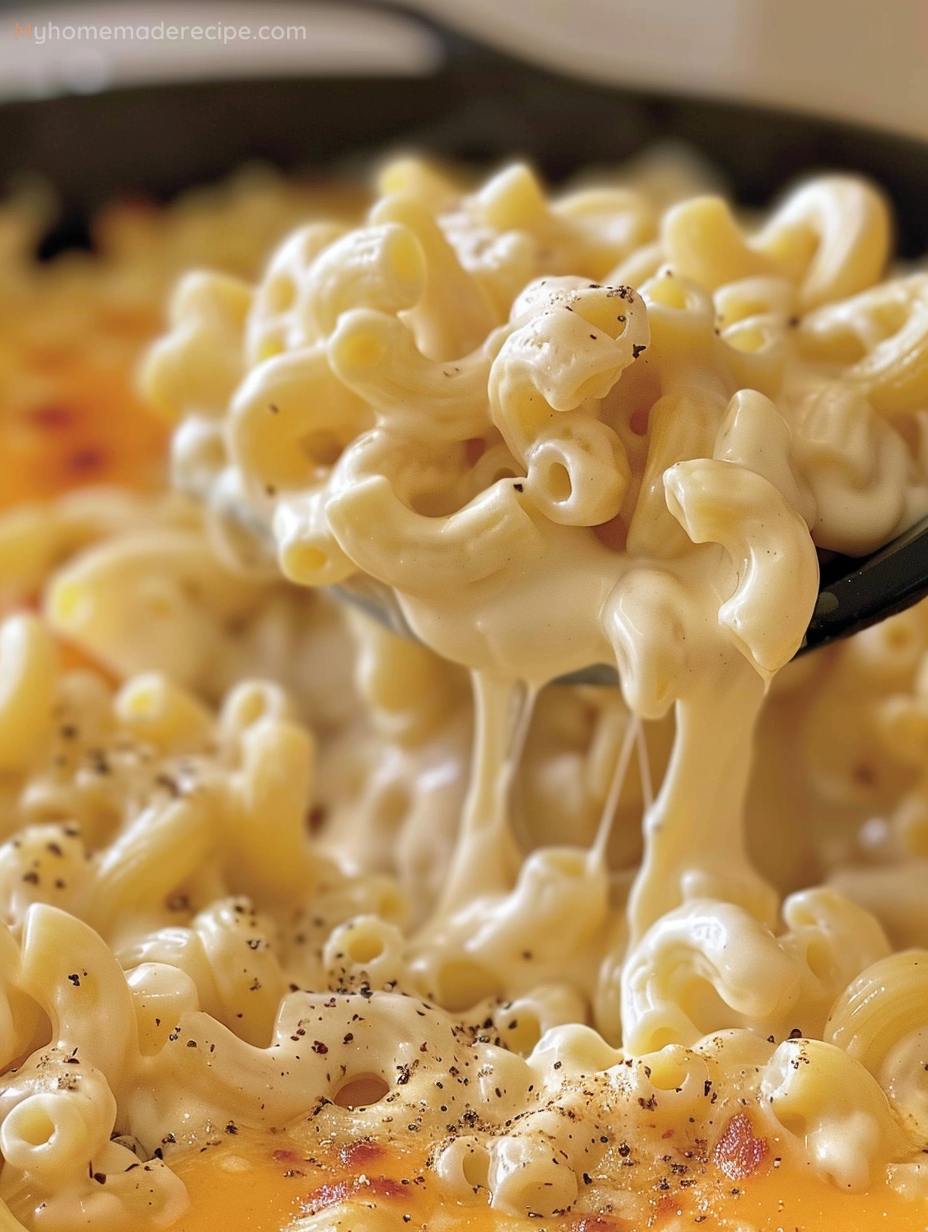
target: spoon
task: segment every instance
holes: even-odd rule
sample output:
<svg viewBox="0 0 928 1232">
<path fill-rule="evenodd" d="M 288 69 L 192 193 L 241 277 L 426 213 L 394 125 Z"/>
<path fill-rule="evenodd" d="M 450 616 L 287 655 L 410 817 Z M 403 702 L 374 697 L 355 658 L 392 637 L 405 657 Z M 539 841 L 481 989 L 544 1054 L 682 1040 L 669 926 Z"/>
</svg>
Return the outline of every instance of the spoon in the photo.
<svg viewBox="0 0 928 1232">
<path fill-rule="evenodd" d="M 797 655 L 854 634 L 914 605 L 928 594 L 928 514 L 910 528 L 869 555 L 853 557 L 835 553 L 821 554 L 819 596 Z M 324 588 L 336 599 L 366 613 L 397 634 L 417 641 L 391 588 L 367 575 L 359 573 L 339 584 Z M 233 499 L 219 495 L 216 490 L 202 492 L 188 482 L 181 485 L 186 492 L 246 533 L 254 548 L 261 548 L 263 555 L 274 556 L 274 547 L 270 528 Z M 619 682 L 614 666 L 596 664 L 559 678 L 560 683 L 615 685 Z"/>
<path fill-rule="evenodd" d="M 840 555 L 822 561 L 818 599 L 799 654 L 842 637 L 850 636 L 913 605 L 928 594 L 928 515 L 870 555 L 857 558 Z"/>
</svg>

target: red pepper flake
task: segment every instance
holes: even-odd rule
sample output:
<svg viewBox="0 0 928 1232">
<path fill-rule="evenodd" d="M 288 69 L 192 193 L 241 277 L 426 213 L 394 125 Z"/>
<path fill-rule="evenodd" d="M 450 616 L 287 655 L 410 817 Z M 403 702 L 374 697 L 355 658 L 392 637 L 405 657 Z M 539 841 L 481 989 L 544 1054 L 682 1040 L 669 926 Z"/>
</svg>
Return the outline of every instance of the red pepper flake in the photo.
<svg viewBox="0 0 928 1232">
<path fill-rule="evenodd" d="M 344 1146 L 340 1153 L 341 1160 L 349 1168 L 363 1168 L 382 1157 L 385 1150 L 379 1145 L 369 1139 L 360 1139 Z"/>
<path fill-rule="evenodd" d="M 272 1158 L 277 1162 L 294 1162 L 297 1158 L 295 1151 L 284 1149 L 275 1149 L 272 1153 Z"/>
<path fill-rule="evenodd" d="M 714 1150 L 713 1157 L 717 1166 L 730 1180 L 737 1181 L 750 1176 L 760 1168 L 769 1151 L 767 1138 L 755 1137 L 751 1118 L 747 1113 L 741 1112 L 732 1117 L 728 1122 Z"/>
<path fill-rule="evenodd" d="M 301 1214 L 308 1216 L 314 1215 L 327 1208 L 344 1201 L 353 1196 L 369 1196 L 380 1199 L 391 1199 L 405 1196 L 405 1191 L 400 1182 L 386 1177 L 361 1177 L 351 1180 L 342 1180 L 333 1184 L 322 1185 L 301 1200 Z"/>
<path fill-rule="evenodd" d="M 302 1215 L 314 1215 L 330 1206 L 345 1201 L 351 1192 L 351 1185 L 346 1179 L 333 1184 L 325 1184 L 319 1187 L 301 1200 Z"/>
</svg>

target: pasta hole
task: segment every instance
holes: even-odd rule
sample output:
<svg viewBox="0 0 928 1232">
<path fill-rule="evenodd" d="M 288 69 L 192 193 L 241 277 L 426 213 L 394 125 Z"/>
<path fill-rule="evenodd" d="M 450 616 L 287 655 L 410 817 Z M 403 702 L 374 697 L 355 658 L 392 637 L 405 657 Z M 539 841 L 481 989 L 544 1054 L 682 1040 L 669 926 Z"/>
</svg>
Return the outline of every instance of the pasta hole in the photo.
<svg viewBox="0 0 928 1232">
<path fill-rule="evenodd" d="M 380 362 L 384 355 L 384 348 L 382 342 L 372 334 L 359 331 L 342 340 L 339 350 L 339 358 L 349 370 L 358 371 L 363 371 L 375 368 Z"/>
<path fill-rule="evenodd" d="M 376 913 L 381 920 L 394 924 L 401 924 L 407 915 L 406 902 L 399 888 L 395 886 L 386 886 L 378 893 L 376 905 Z"/>
<path fill-rule="evenodd" d="M 135 688 L 128 690 L 124 693 L 124 705 L 130 717 L 147 717 L 153 714 L 157 708 L 157 695 L 158 691 L 154 685 L 137 684 Z"/>
<path fill-rule="evenodd" d="M 260 692 L 257 691 L 241 699 L 240 720 L 243 726 L 250 727 L 266 715 L 268 710 L 264 696 Z"/>
<path fill-rule="evenodd" d="M 658 1090 L 669 1091 L 675 1091 L 684 1086 L 688 1076 L 687 1066 L 681 1062 L 678 1048 L 671 1048 L 648 1055 L 647 1064 L 650 1070 L 649 1081 L 651 1086 Z"/>
<path fill-rule="evenodd" d="M 707 1034 L 719 1028 L 719 1024 L 730 1021 L 732 1011 L 709 979 L 698 978 L 692 981 L 681 1000 L 681 1008 L 700 1033 Z M 651 1041 L 649 1050 L 656 1051 L 668 1044 L 678 1042 L 678 1036 L 659 1029 Z"/>
<path fill-rule="evenodd" d="M 725 335 L 725 342 L 736 351 L 747 354 L 753 354 L 762 351 L 767 344 L 768 338 L 763 329 L 755 325 L 740 324 L 736 327 L 732 327 Z"/>
<path fill-rule="evenodd" d="M 541 1037 L 541 1027 L 538 1019 L 534 1014 L 519 1011 L 518 1015 L 512 1017 L 507 1025 L 506 1042 L 509 1049 L 522 1055 L 527 1055 L 534 1049 Z"/>
<path fill-rule="evenodd" d="M 467 439 L 464 443 L 466 461 L 469 466 L 474 466 L 484 454 L 486 450 L 486 442 L 481 436 Z"/>
<path fill-rule="evenodd" d="M 308 458 L 317 466 L 327 468 L 333 467 L 343 453 L 343 444 L 332 431 L 321 429 L 304 437 L 301 443 L 301 447 Z"/>
<path fill-rule="evenodd" d="M 659 1028 L 647 1037 L 646 1043 L 642 1046 L 649 1052 L 657 1052 L 666 1047 L 678 1043 L 678 1038 L 675 1032 L 669 1028 Z"/>
<path fill-rule="evenodd" d="M 481 1188 L 488 1188 L 489 1160 L 488 1152 L 481 1148 L 475 1148 L 466 1152 L 463 1157 L 462 1164 L 462 1171 L 466 1183 L 474 1189 Z"/>
<path fill-rule="evenodd" d="M 629 421 L 629 427 L 634 434 L 640 436 L 645 436 L 648 430 L 650 407 L 640 407 L 633 412 Z"/>
<path fill-rule="evenodd" d="M 436 998 L 443 1007 L 451 1012 L 461 1012 L 483 1000 L 499 998 L 503 990 L 496 976 L 481 965 L 467 960 L 457 960 L 445 964 L 438 972 Z"/>
<path fill-rule="evenodd" d="M 88 597 L 84 589 L 78 584 L 65 582 L 58 585 L 53 592 L 53 605 L 55 616 L 59 619 L 66 622 L 80 620 L 85 616 L 89 603 Z"/>
<path fill-rule="evenodd" d="M 820 940 L 816 940 L 809 944 L 806 950 L 806 961 L 813 976 L 821 981 L 826 982 L 833 976 L 834 964 L 831 952 L 827 944 Z"/>
<path fill-rule="evenodd" d="M 511 1185 L 506 1187 L 505 1199 L 515 1207 L 535 1213 L 535 1216 L 548 1217 L 557 1209 L 570 1207 L 576 1198 L 577 1183 L 575 1174 L 567 1168 L 558 1168 L 555 1174 L 556 1178 L 549 1176 L 546 1180 L 530 1181 L 513 1178 Z"/>
<path fill-rule="evenodd" d="M 627 543 L 627 527 L 621 515 L 616 515 L 615 517 L 594 527 L 594 532 L 597 538 L 604 546 L 613 551 L 620 552 L 625 550 Z"/>
<path fill-rule="evenodd" d="M 687 306 L 685 290 L 672 275 L 654 278 L 648 286 L 648 298 L 654 303 L 675 310 L 685 310 Z"/>
<path fill-rule="evenodd" d="M 361 1074 L 348 1079 L 335 1093 L 333 1101 L 337 1106 L 349 1110 L 363 1109 L 379 1103 L 388 1093 L 390 1089 L 389 1085 L 381 1076 L 373 1074 Z"/>
<path fill-rule="evenodd" d="M 726 302 L 724 310 L 719 316 L 717 323 L 723 329 L 753 316 L 765 314 L 771 311 L 771 305 L 763 299 L 754 299 L 747 297 L 737 299 L 733 297 Z"/>
<path fill-rule="evenodd" d="M 907 313 L 905 305 L 900 301 L 889 301 L 877 304 L 871 309 L 872 315 L 872 323 L 879 335 L 884 340 L 898 333 L 906 325 Z"/>
<path fill-rule="evenodd" d="M 270 335 L 263 338 L 258 345 L 257 349 L 256 360 L 258 364 L 283 353 L 285 348 L 282 339 L 275 335 Z"/>
<path fill-rule="evenodd" d="M 565 503 L 570 500 L 572 493 L 572 486 L 570 473 L 565 465 L 559 462 L 553 462 L 548 466 L 545 476 L 546 486 L 552 500 L 558 503 Z"/>
<path fill-rule="evenodd" d="M 16 1119 L 16 1130 L 19 1137 L 33 1147 L 41 1147 L 49 1143 L 55 1135 L 56 1125 L 50 1115 L 41 1107 L 31 1107 L 27 1105 Z"/>
<path fill-rule="evenodd" d="M 382 936 L 377 928 L 368 924 L 356 924 L 348 933 L 345 942 L 346 956 L 355 964 L 363 966 L 372 962 L 384 954 L 384 944 Z"/>
<path fill-rule="evenodd" d="M 392 269 L 398 280 L 411 289 L 416 287 L 423 277 L 424 265 L 422 250 L 418 241 L 412 232 L 405 229 L 394 231 L 390 236 L 388 254 Z"/>
<path fill-rule="evenodd" d="M 295 581 L 302 581 L 308 578 L 313 578 L 324 571 L 328 563 L 328 556 L 323 550 L 313 544 L 305 543 L 296 543 L 288 546 L 281 555 L 281 563 L 283 570 L 288 577 Z"/>
<path fill-rule="evenodd" d="M 410 500 L 410 504 L 415 512 L 425 517 L 444 517 L 456 511 L 459 506 L 456 494 L 450 486 L 421 491 L 414 494 Z"/>
</svg>

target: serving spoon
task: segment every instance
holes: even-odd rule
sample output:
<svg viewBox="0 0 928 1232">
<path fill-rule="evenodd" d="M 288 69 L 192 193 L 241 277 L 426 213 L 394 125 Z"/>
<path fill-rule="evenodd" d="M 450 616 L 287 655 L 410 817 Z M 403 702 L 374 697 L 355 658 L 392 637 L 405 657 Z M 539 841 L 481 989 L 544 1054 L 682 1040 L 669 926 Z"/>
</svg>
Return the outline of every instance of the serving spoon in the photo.
<svg viewBox="0 0 928 1232">
<path fill-rule="evenodd" d="M 867 556 L 855 557 L 834 553 L 821 553 L 819 592 L 812 616 L 797 655 L 852 635 L 910 607 L 928 595 L 928 514 L 908 529 Z M 359 573 L 338 584 L 323 588 L 335 599 L 367 614 L 400 636 L 415 641 L 419 640 L 409 625 L 392 588 L 365 574 Z M 177 485 L 225 521 L 246 532 L 249 542 L 266 558 L 275 556 L 272 529 L 237 501 L 213 491 L 196 490 L 188 481 Z M 614 666 L 595 664 L 560 678 L 561 683 L 615 685 L 619 681 Z"/>
<path fill-rule="evenodd" d="M 819 595 L 799 653 L 853 634 L 912 606 L 928 594 L 928 516 L 925 516 L 906 531 L 869 555 L 857 558 L 835 554 L 821 563 Z"/>
</svg>

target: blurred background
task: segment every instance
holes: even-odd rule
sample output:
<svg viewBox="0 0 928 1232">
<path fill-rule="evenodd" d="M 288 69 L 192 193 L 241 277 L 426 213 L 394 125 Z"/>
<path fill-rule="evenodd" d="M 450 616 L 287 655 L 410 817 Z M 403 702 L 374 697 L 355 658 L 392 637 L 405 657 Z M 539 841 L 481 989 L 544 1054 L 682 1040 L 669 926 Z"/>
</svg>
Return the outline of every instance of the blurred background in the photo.
<svg viewBox="0 0 928 1232">
<path fill-rule="evenodd" d="M 85 92 L 128 83 L 302 73 L 428 71 L 440 53 L 404 14 L 419 14 L 529 61 L 599 82 L 735 99 L 830 115 L 928 138 L 928 4 L 923 0 L 716 0 L 414 0 L 398 5 L 383 0 L 282 3 L 238 0 L 135 2 L 11 3 L 0 0 L 0 99 L 36 98 L 67 91 Z M 124 23 L 156 29 L 160 24 L 249 29 L 250 37 L 103 40 L 87 37 L 36 42 L 47 24 L 97 26 Z M 257 36 L 260 27 L 308 26 L 303 38 Z M 16 34 L 32 24 L 34 38 Z"/>
<path fill-rule="evenodd" d="M 0 2 L 0 189 L 24 171 L 50 177 L 69 210 L 91 209 L 128 187 L 166 198 L 188 184 L 224 175 L 246 160 L 263 159 L 286 169 L 356 163 L 399 143 L 492 162 L 515 153 L 527 155 L 553 180 L 584 164 L 611 165 L 662 139 L 682 137 L 720 166 L 743 201 L 763 201 L 789 178 L 815 167 L 842 166 L 876 175 L 902 203 L 902 245 L 911 249 L 928 247 L 928 155 L 921 143 L 928 142 L 928 0 L 637 0 L 309 0 L 59 0 L 53 3 Z"/>
</svg>

